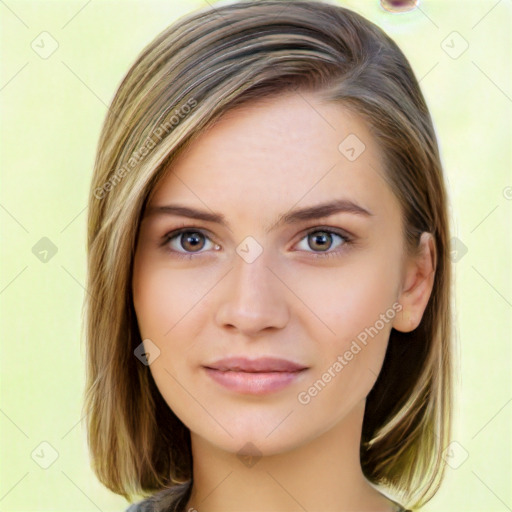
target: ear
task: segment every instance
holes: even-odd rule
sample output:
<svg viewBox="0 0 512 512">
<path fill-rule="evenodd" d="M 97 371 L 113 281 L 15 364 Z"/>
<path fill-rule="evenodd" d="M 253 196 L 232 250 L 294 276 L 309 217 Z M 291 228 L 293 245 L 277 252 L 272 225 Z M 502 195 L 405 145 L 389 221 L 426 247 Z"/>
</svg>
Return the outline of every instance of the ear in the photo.
<svg viewBox="0 0 512 512">
<path fill-rule="evenodd" d="M 395 316 L 392 326 L 397 330 L 403 332 L 410 332 L 417 328 L 421 320 L 431 294 L 433 287 L 437 258 L 434 239 L 431 233 L 423 232 L 420 238 L 418 250 L 416 255 L 408 257 L 405 264 L 404 275 L 401 291 L 397 300 L 401 304 L 403 309 Z"/>
</svg>

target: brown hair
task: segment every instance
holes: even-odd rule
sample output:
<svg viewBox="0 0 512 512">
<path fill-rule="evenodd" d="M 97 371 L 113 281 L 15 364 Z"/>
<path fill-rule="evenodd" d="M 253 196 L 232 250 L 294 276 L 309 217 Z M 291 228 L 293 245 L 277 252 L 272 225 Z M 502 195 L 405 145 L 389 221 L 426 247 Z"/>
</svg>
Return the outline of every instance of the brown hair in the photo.
<svg viewBox="0 0 512 512">
<path fill-rule="evenodd" d="M 84 405 L 93 469 L 104 486 L 129 499 L 133 494 L 150 493 L 190 482 L 193 474 L 189 432 L 163 400 L 147 367 L 134 356 L 134 350 L 141 342 L 131 296 L 132 265 L 140 219 L 148 196 L 174 159 L 225 112 L 242 103 L 288 91 L 314 91 L 329 101 L 339 102 L 363 117 L 382 149 L 387 181 L 401 203 L 408 251 L 414 251 L 422 232 L 431 232 L 435 240 L 437 260 L 433 290 L 419 327 L 407 334 L 392 330 L 382 371 L 367 399 L 360 454 L 364 475 L 373 483 L 386 486 L 408 505 L 420 506 L 434 494 L 442 480 L 443 468 L 441 453 L 450 438 L 451 412 L 451 278 L 446 194 L 436 138 L 429 112 L 412 69 L 400 49 L 380 28 L 354 12 L 336 5 L 312 1 L 262 0 L 231 3 L 195 12 L 172 24 L 144 49 L 117 89 L 100 136 L 90 194 L 88 225 L 88 292 L 85 298 L 87 373 Z"/>
</svg>

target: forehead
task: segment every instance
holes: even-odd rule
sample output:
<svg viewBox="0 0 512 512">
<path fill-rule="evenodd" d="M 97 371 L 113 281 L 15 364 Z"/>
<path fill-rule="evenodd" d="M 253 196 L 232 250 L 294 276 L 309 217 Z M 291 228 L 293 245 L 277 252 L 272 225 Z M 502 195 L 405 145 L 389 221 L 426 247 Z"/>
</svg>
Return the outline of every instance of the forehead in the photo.
<svg viewBox="0 0 512 512">
<path fill-rule="evenodd" d="M 175 200 L 216 210 L 231 211 L 242 217 L 247 212 L 270 210 L 280 212 L 300 201 L 304 206 L 327 200 L 344 198 L 356 201 L 367 209 L 391 208 L 396 199 L 383 178 L 384 172 L 380 150 L 368 127 L 360 117 L 339 104 L 323 102 L 313 93 L 291 93 L 246 104 L 226 112 L 217 123 L 200 135 L 189 148 L 174 161 L 167 174 L 155 189 L 151 203 L 160 205 Z"/>
</svg>

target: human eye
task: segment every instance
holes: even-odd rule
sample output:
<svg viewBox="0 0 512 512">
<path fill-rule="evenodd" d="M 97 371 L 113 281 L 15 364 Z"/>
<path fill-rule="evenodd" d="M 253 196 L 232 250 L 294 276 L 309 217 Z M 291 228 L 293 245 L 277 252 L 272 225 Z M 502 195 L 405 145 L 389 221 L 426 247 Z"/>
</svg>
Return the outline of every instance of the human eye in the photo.
<svg viewBox="0 0 512 512">
<path fill-rule="evenodd" d="M 164 235 L 161 244 L 165 251 L 178 258 L 192 259 L 198 257 L 209 250 L 219 250 L 220 246 L 215 243 L 202 229 L 191 227 L 185 227 L 172 231 Z M 353 238 L 346 233 L 332 228 L 322 227 L 316 227 L 309 230 L 297 245 L 298 249 L 306 252 L 310 252 L 313 257 L 318 257 L 322 258 L 338 256 L 342 251 L 345 246 L 353 242 Z M 332 250 L 341 247 L 343 249 Z"/>
<path fill-rule="evenodd" d="M 309 230 L 301 240 L 298 246 L 302 243 L 303 245 L 301 249 L 312 253 L 313 257 L 321 257 L 319 258 L 334 257 L 340 255 L 345 246 L 352 243 L 353 238 L 346 233 L 326 227 L 316 227 Z M 342 247 L 342 250 L 329 250 L 333 248 Z M 313 251 L 308 251 L 307 247 L 313 249 Z M 338 243 L 335 245 L 336 239 Z"/>
<path fill-rule="evenodd" d="M 191 259 L 197 257 L 196 254 L 201 254 L 207 251 L 201 251 L 210 244 L 210 249 L 218 250 L 219 246 L 212 241 L 206 233 L 199 229 L 190 227 L 186 227 L 168 233 L 164 236 L 161 245 L 167 252 L 179 258 Z"/>
</svg>

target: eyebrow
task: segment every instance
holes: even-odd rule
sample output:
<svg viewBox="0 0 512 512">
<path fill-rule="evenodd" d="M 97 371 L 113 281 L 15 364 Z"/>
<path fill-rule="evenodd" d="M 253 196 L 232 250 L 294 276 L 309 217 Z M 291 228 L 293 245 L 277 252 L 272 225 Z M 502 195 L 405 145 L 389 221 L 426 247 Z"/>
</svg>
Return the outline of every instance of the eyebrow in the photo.
<svg viewBox="0 0 512 512">
<path fill-rule="evenodd" d="M 290 211 L 283 214 L 278 217 L 277 221 L 266 230 L 267 232 L 283 224 L 293 224 L 301 221 L 314 220 L 331 216 L 338 213 L 348 213 L 366 217 L 373 216 L 373 213 L 352 201 L 344 199 L 340 199 L 307 207 Z M 212 212 L 204 211 L 178 204 L 170 204 L 168 205 L 157 205 L 149 206 L 145 212 L 145 216 L 159 215 L 173 215 L 185 217 L 219 224 L 229 229 L 229 225 L 224 215 Z"/>
</svg>

